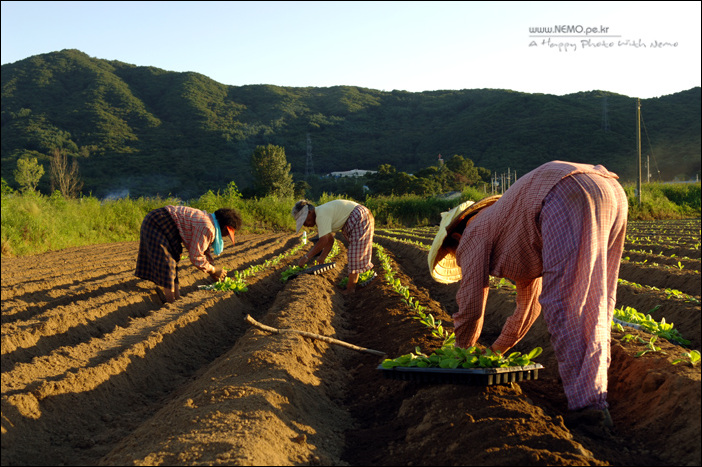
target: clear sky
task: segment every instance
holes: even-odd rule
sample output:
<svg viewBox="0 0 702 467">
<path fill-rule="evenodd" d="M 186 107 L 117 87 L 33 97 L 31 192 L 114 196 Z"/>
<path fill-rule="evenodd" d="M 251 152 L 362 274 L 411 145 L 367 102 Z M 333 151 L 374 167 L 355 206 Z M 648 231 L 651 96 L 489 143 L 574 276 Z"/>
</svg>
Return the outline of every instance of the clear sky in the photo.
<svg viewBox="0 0 702 467">
<path fill-rule="evenodd" d="M 3 65 L 37 55 L 65 49 L 78 49 L 92 57 L 179 72 L 195 71 L 226 85 L 269 84 L 294 87 L 350 85 L 381 90 L 427 91 L 488 88 L 560 95 L 583 91 L 603 90 L 640 98 L 658 97 L 701 86 L 701 2 L 420 2 L 216 2 L 198 1 L 128 2 L 61 1 L 43 2 L 1 1 L 1 60 Z"/>
</svg>

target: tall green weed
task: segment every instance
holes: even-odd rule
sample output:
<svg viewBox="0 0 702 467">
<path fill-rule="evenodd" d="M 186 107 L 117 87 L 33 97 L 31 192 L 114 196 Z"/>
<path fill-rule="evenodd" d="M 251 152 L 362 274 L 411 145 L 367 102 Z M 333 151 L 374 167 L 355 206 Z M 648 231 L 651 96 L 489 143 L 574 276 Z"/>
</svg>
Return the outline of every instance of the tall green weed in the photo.
<svg viewBox="0 0 702 467">
<path fill-rule="evenodd" d="M 177 199 L 121 199 L 102 202 L 94 197 L 83 197 L 76 199 L 66 199 L 57 191 L 49 197 L 33 192 L 24 194 L 11 193 L 2 195 L 2 256 L 27 255 L 71 247 L 100 243 L 138 240 L 141 221 L 150 210 L 170 204 L 179 204 Z"/>
<path fill-rule="evenodd" d="M 211 212 L 222 207 L 236 208 L 241 214 L 244 224 L 242 230 L 248 232 L 293 231 L 296 224 L 289 212 L 297 199 L 272 197 L 243 199 L 233 182 L 225 191 L 215 193 L 209 191 L 196 199 L 185 202 L 177 198 L 126 198 L 102 201 L 92 197 L 66 199 L 57 192 L 50 196 L 33 193 L 20 194 L 10 190 L 2 190 L 2 256 L 22 256 L 71 247 L 93 244 L 138 240 L 141 223 L 145 215 L 152 210 L 163 206 L 184 204 Z M 446 211 L 467 200 L 476 201 L 488 196 L 480 190 L 468 189 L 459 198 L 450 200 L 409 195 L 369 197 L 362 201 L 373 213 L 377 226 L 408 227 L 439 224 L 441 212 Z M 700 183 L 671 185 L 647 184 L 643 187 L 642 205 L 639 207 L 634 185 L 624 187 L 629 198 L 629 219 L 661 219 L 700 216 Z M 314 204 L 319 205 L 335 199 L 351 199 L 346 196 L 324 193 Z"/>
<path fill-rule="evenodd" d="M 642 186 L 641 203 L 639 204 L 636 185 L 630 184 L 624 185 L 624 189 L 627 195 L 629 208 L 629 220 L 638 220 L 670 219 L 700 216 L 700 183 L 685 183 L 673 184 L 651 183 Z"/>
</svg>

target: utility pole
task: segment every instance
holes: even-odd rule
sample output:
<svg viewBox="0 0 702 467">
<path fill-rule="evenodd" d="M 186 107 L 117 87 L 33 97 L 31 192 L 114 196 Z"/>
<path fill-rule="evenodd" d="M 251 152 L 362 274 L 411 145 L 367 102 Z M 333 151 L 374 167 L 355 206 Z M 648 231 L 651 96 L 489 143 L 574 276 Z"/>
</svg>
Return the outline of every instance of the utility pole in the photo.
<svg viewBox="0 0 702 467">
<path fill-rule="evenodd" d="M 512 184 L 512 175 L 509 170 L 509 167 L 507 167 L 507 188 L 509 191 L 509 188 Z"/>
<path fill-rule="evenodd" d="M 305 179 L 308 180 L 310 175 L 314 174 L 314 171 L 312 157 L 312 151 L 311 138 L 309 133 L 307 133 L 307 153 L 305 173 Z"/>
<path fill-rule="evenodd" d="M 640 110 L 641 106 L 639 97 L 637 99 L 637 142 L 638 164 L 638 173 L 637 192 L 638 204 L 640 207 L 642 203 L 641 200 L 642 179 L 641 170 L 641 147 L 640 124 Z"/>
</svg>

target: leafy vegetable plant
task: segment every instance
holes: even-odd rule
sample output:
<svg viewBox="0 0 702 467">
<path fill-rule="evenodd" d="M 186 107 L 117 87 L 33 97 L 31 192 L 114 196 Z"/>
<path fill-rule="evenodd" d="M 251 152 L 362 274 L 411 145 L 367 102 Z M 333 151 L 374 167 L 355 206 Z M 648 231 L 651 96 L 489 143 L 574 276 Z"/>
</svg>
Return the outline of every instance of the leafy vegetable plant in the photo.
<svg viewBox="0 0 702 467">
<path fill-rule="evenodd" d="M 659 347 L 654 344 L 657 338 L 655 335 L 650 338 L 649 342 L 647 342 L 640 338 L 637 339 L 642 343 L 646 344 L 646 349 L 637 353 L 634 357 L 639 357 L 647 353 L 652 352 L 659 352 L 659 351 L 665 354 L 665 352 L 662 352 L 660 347 Z"/>
<path fill-rule="evenodd" d="M 406 354 L 394 359 L 387 359 L 382 362 L 382 367 L 386 369 L 397 367 L 440 368 L 503 368 L 531 365 L 533 359 L 542 353 L 542 348 L 537 347 L 527 354 L 522 354 L 518 352 L 513 352 L 506 356 L 488 349 L 482 350 L 476 347 L 470 347 L 466 349 L 456 347 L 452 344 L 442 347 L 429 355 L 422 353 L 419 347 L 415 347 L 415 353 Z"/>
<path fill-rule="evenodd" d="M 372 269 L 370 270 L 360 274 L 358 280 L 358 284 L 360 284 L 368 280 L 372 279 L 375 275 L 376 274 Z M 345 288 L 348 283 L 348 277 L 344 277 L 339 283 L 339 287 L 344 288 Z"/>
<path fill-rule="evenodd" d="M 690 362 L 693 367 L 699 364 L 701 356 L 700 357 L 700 352 L 696 350 L 692 350 L 689 352 L 684 353 L 681 355 L 685 358 L 689 359 Z M 672 362 L 672 364 L 677 364 L 686 360 L 682 359 L 677 359 Z"/>
<path fill-rule="evenodd" d="M 199 287 L 204 290 L 227 291 L 233 291 L 237 293 L 246 292 L 248 288 L 244 280 L 238 276 L 234 278 L 230 277 L 226 277 L 224 280 L 218 281 L 213 284 L 205 286 Z"/>
<path fill-rule="evenodd" d="M 292 276 L 306 269 L 308 267 L 306 266 L 302 267 L 294 265 L 290 266 L 285 270 L 281 273 L 281 282 L 287 282 L 291 276 Z"/>
<path fill-rule="evenodd" d="M 660 322 L 655 321 L 649 313 L 655 311 L 658 307 L 654 308 L 646 315 L 631 307 L 624 307 L 623 309 L 614 309 L 614 317 L 619 320 L 628 323 L 639 326 L 648 332 L 655 335 L 666 339 L 674 343 L 684 345 L 689 345 L 690 341 L 683 338 L 677 329 L 673 329 L 673 323 L 666 323 L 665 318 L 661 318 Z"/>
</svg>

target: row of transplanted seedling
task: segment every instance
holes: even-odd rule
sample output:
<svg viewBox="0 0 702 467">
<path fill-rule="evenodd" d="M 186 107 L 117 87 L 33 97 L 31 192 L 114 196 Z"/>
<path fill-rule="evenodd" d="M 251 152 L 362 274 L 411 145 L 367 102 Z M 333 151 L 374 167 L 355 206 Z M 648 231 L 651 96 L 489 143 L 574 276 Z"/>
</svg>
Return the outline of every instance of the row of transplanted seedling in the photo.
<svg viewBox="0 0 702 467">
<path fill-rule="evenodd" d="M 418 315 L 413 317 L 429 329 L 430 333 L 442 342 L 441 347 L 430 354 L 423 353 L 419 347 L 415 347 L 415 352 L 391 359 L 385 359 L 381 365 L 386 369 L 397 367 L 440 368 L 489 368 L 522 367 L 531 364 L 533 359 L 541 354 L 542 350 L 539 346 L 527 354 L 512 352 L 506 355 L 487 349 L 483 350 L 475 346 L 463 349 L 455 346 L 455 334 L 443 327 L 441 320 L 436 320 L 431 314 L 426 312 L 427 307 L 421 305 L 410 293 L 409 286 L 405 286 L 395 275 L 389 257 L 382 246 L 374 244 L 386 282 L 402 297 L 402 301 Z"/>
<path fill-rule="evenodd" d="M 246 292 L 248 289 L 245 279 L 271 267 L 275 267 L 283 259 L 298 252 L 304 245 L 300 244 L 279 255 L 260 264 L 253 265 L 241 271 L 234 271 L 233 276 L 228 276 L 224 279 L 216 282 L 210 285 L 200 286 L 198 287 L 204 290 L 227 291 L 232 291 L 238 293 Z"/>
<path fill-rule="evenodd" d="M 634 221 L 629 223 L 627 229 L 626 242 L 632 244 L 655 248 L 677 247 L 681 247 L 692 250 L 700 251 L 700 219 L 695 220 L 689 220 L 668 222 L 664 221 Z"/>
<path fill-rule="evenodd" d="M 652 286 L 644 285 L 632 282 L 619 278 L 618 281 L 619 284 L 627 285 L 634 288 L 648 291 L 661 292 L 665 294 L 667 299 L 673 299 L 696 304 L 700 304 L 700 300 L 695 297 L 691 295 L 687 294 L 675 289 L 667 288 L 662 289 Z"/>
<path fill-rule="evenodd" d="M 686 346 L 690 344 L 689 340 L 683 338 L 679 331 L 674 328 L 674 323 L 667 323 L 663 317 L 660 322 L 652 318 L 651 313 L 658 309 L 661 305 L 657 305 L 646 315 L 631 307 L 624 307 L 619 309 L 615 309 L 614 314 L 613 325 L 618 330 L 623 332 L 622 325 L 630 326 L 636 329 L 641 329 L 651 334 L 664 338 L 673 343 L 680 345 Z"/>
<path fill-rule="evenodd" d="M 414 240 L 402 237 L 390 236 L 385 235 L 377 233 L 375 235 L 376 238 L 389 239 L 395 241 L 397 241 L 415 246 L 428 251 L 431 247 L 431 245 L 423 242 L 419 240 Z"/>
<path fill-rule="evenodd" d="M 685 259 L 682 258 L 672 264 L 661 263 L 654 261 L 649 262 L 647 258 L 642 261 L 631 260 L 629 256 L 624 256 L 621 260 L 645 268 L 661 268 L 681 271 L 683 270 L 690 271 L 694 273 L 700 274 L 700 269 L 695 269 L 699 264 L 699 260 L 694 261 L 691 263 L 688 262 L 689 258 Z"/>
<path fill-rule="evenodd" d="M 675 254 L 666 255 L 661 252 L 656 254 L 652 249 L 644 250 L 646 249 L 632 249 L 634 248 L 625 250 L 624 255 L 622 259 L 629 260 L 629 256 L 626 255 L 637 254 L 648 256 L 650 256 L 659 261 L 665 261 L 666 263 L 673 262 L 673 263 L 677 262 L 693 264 L 698 268 L 700 264 L 700 259 L 697 259 L 686 256 L 679 256 Z M 680 268 L 681 270 L 684 266 Z"/>
</svg>

